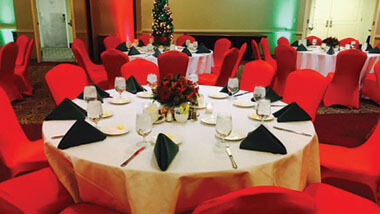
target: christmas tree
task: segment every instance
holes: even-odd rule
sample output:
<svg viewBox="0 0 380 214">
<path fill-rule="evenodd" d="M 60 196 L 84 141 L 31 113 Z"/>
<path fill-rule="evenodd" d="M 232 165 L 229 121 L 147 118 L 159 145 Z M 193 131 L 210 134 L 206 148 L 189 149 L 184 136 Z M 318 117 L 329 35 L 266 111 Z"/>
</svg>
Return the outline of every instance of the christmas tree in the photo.
<svg viewBox="0 0 380 214">
<path fill-rule="evenodd" d="M 168 2 L 168 0 L 155 0 L 152 11 L 153 15 L 153 24 L 152 28 L 153 32 L 152 35 L 154 38 L 156 46 L 157 45 L 163 45 L 167 46 L 171 44 L 170 43 L 174 29 L 174 25 L 172 23 L 173 19 L 171 17 L 172 12 L 171 14 L 170 8 Z"/>
</svg>

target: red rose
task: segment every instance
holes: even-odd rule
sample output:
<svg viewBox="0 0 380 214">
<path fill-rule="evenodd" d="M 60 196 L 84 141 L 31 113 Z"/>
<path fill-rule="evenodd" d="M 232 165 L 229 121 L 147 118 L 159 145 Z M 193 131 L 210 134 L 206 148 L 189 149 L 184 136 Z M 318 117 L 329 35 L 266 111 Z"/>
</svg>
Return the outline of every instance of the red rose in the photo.
<svg viewBox="0 0 380 214">
<path fill-rule="evenodd" d="M 164 86 L 163 85 L 159 91 L 159 96 L 161 100 L 169 100 L 171 96 L 170 89 L 168 87 Z"/>
</svg>

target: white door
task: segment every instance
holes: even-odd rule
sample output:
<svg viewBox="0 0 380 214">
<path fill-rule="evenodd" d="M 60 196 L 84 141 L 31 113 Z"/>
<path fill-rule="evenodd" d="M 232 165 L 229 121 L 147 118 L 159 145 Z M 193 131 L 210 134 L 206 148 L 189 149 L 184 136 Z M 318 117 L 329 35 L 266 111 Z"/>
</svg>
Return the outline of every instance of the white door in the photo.
<svg viewBox="0 0 380 214">
<path fill-rule="evenodd" d="M 328 37 L 329 29 L 330 12 L 332 0 L 316 0 L 314 3 L 313 7 L 314 13 L 314 17 L 310 20 L 313 20 L 313 29 L 310 33 L 310 35 L 316 36 L 320 38 L 324 38 Z"/>
<path fill-rule="evenodd" d="M 362 0 L 332 0 L 332 4 L 330 12 L 331 16 L 329 26 L 329 36 L 335 37 L 339 39 L 339 40 L 345 38 L 349 37 L 358 38 L 360 33 L 358 30 L 360 22 L 361 14 L 360 8 Z"/>
</svg>

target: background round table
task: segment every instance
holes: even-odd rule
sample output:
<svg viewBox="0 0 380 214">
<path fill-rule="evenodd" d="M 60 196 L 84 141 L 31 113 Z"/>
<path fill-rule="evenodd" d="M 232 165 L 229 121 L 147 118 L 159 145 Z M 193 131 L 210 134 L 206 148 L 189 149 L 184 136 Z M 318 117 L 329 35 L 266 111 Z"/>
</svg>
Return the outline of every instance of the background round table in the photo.
<svg viewBox="0 0 380 214">
<path fill-rule="evenodd" d="M 277 124 L 275 120 L 263 123 L 286 147 L 288 154 L 284 155 L 239 149 L 240 141 L 230 142 L 232 153 L 239 168 L 234 170 L 224 149 L 214 146 L 219 139 L 215 137 L 215 126 L 203 124 L 199 121 L 189 121 L 185 123 L 167 122 L 153 126 L 153 130 L 148 139 L 161 132 L 175 134 L 182 138 L 182 142 L 179 146 L 179 151 L 167 171 L 161 171 L 158 166 L 153 153 L 153 146 L 149 146 L 137 156 L 125 167 L 118 166 L 139 148 L 136 144 L 143 139 L 135 132 L 135 112 L 142 107 L 142 103 L 151 101 L 128 93 L 123 93 L 132 99 L 131 103 L 124 105 L 111 105 L 106 98 L 102 108 L 113 111 L 114 116 L 99 121 L 99 126 L 104 126 L 110 124 L 123 124 L 130 127 L 130 133 L 119 136 L 109 136 L 103 141 L 62 150 L 56 149 L 60 139 L 52 139 L 52 136 L 65 134 L 75 121 L 44 121 L 43 126 L 43 133 L 45 144 L 45 152 L 50 164 L 57 176 L 73 197 L 75 201 L 86 201 L 110 207 L 125 212 L 137 214 L 144 213 L 174 213 L 193 209 L 203 201 L 233 191 L 247 187 L 262 185 L 272 185 L 285 187 L 301 191 L 309 183 L 320 182 L 320 168 L 318 146 L 318 140 L 312 122 L 294 122 Z M 201 86 L 199 92 L 205 96 L 205 102 L 214 102 L 214 112 L 228 111 L 232 113 L 233 121 L 233 128 L 241 130 L 245 135 L 259 126 L 260 122 L 248 118 L 249 114 L 253 112 L 253 108 L 240 108 L 233 105 L 231 99 L 210 99 L 208 95 L 219 91 L 221 87 Z M 274 129 L 275 125 L 312 134 L 312 138 Z M 239 101 L 251 99 L 251 93 L 238 97 Z M 87 104 L 82 100 L 75 100 L 76 103 L 84 108 Z M 201 117 L 205 114 L 205 110 L 199 110 Z M 116 91 L 110 90 L 111 95 L 116 96 Z M 273 112 L 282 107 L 272 107 Z"/>
</svg>

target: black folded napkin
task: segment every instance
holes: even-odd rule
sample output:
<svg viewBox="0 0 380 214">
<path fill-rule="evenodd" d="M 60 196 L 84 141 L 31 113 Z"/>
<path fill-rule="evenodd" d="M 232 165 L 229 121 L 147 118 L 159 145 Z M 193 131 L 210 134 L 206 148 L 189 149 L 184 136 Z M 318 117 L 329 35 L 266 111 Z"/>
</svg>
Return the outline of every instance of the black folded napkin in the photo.
<svg viewBox="0 0 380 214">
<path fill-rule="evenodd" d="M 270 86 L 267 86 L 266 89 L 266 94 L 265 98 L 271 100 L 269 101 L 274 102 L 282 99 L 282 97 L 277 94 Z M 251 101 L 254 102 L 255 102 L 254 98 L 251 98 Z"/>
<path fill-rule="evenodd" d="M 158 164 L 161 170 L 163 171 L 167 170 L 167 169 L 179 150 L 179 147 L 169 138 L 165 135 L 161 133 L 160 133 L 157 138 L 156 143 L 154 149 L 154 153 Z"/>
<path fill-rule="evenodd" d="M 187 46 L 185 41 L 183 45 L 181 46 L 186 48 Z"/>
<path fill-rule="evenodd" d="M 308 114 L 308 113 L 303 110 L 296 102 L 292 102 L 292 103 L 284 107 L 273 114 L 277 119 L 278 122 L 283 122 L 302 121 L 307 121 L 312 119 Z"/>
<path fill-rule="evenodd" d="M 240 145 L 240 149 L 253 150 L 259 151 L 268 152 L 276 154 L 287 154 L 287 151 L 285 147 L 276 136 L 273 135 L 265 126 L 261 125 L 258 128 L 248 134 L 246 138 L 242 141 Z"/>
<path fill-rule="evenodd" d="M 373 48 L 371 44 L 367 44 L 367 47 L 365 51 L 371 51 Z"/>
<path fill-rule="evenodd" d="M 311 46 L 312 44 L 308 41 L 310 40 L 306 40 L 307 42 L 307 46 Z"/>
<path fill-rule="evenodd" d="M 129 51 L 128 54 L 130 56 L 137 55 L 141 53 L 133 46 L 132 46 Z"/>
<path fill-rule="evenodd" d="M 228 90 L 228 84 L 226 84 L 220 91 L 220 92 L 225 93 L 227 93 L 229 96 L 232 95 Z"/>
<path fill-rule="evenodd" d="M 128 51 L 128 47 L 127 47 L 125 42 L 124 42 L 120 44 L 115 48 L 118 50 L 123 52 L 127 52 Z"/>
<path fill-rule="evenodd" d="M 298 46 L 296 50 L 299 51 L 307 51 L 306 47 L 302 44 Z"/>
<path fill-rule="evenodd" d="M 103 103 L 103 98 L 109 98 L 110 96 L 110 94 L 109 93 L 105 91 L 101 88 L 95 84 L 92 84 L 95 86 L 97 93 L 97 99 Z M 79 99 L 84 99 L 84 92 L 83 92 L 76 97 Z"/>
<path fill-rule="evenodd" d="M 78 120 L 85 119 L 87 112 L 67 98 L 65 98 L 45 119 L 46 120 Z"/>
<path fill-rule="evenodd" d="M 126 91 L 130 92 L 131 93 L 136 94 L 138 92 L 144 91 L 144 89 L 138 82 L 135 78 L 134 76 L 130 76 L 126 81 Z"/>
<path fill-rule="evenodd" d="M 197 53 L 211 53 L 211 51 L 202 43 L 201 43 L 198 48 L 196 52 Z"/>
<path fill-rule="evenodd" d="M 380 49 L 377 47 L 373 48 L 373 49 L 369 51 L 369 53 L 376 54 L 380 54 Z"/>
<path fill-rule="evenodd" d="M 291 46 L 296 47 L 298 47 L 299 46 L 298 41 L 297 39 L 296 41 L 294 41 L 291 45 Z"/>
<path fill-rule="evenodd" d="M 192 55 L 188 48 L 186 47 L 181 51 L 186 54 L 190 57 L 192 57 Z"/>
<path fill-rule="evenodd" d="M 332 55 L 336 54 L 335 53 L 333 46 L 332 48 L 331 46 L 327 52 L 327 54 Z"/>
<path fill-rule="evenodd" d="M 154 52 L 153 56 L 157 58 L 161 53 L 159 49 L 158 48 L 154 48 Z"/>
<path fill-rule="evenodd" d="M 142 47 L 145 46 L 145 45 L 142 40 L 139 40 L 138 47 Z"/>
<path fill-rule="evenodd" d="M 104 140 L 107 136 L 84 120 L 77 120 L 74 124 L 65 135 L 60 142 L 58 146 L 59 149 L 66 149 L 71 147 L 90 143 Z"/>
</svg>

